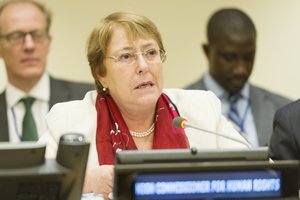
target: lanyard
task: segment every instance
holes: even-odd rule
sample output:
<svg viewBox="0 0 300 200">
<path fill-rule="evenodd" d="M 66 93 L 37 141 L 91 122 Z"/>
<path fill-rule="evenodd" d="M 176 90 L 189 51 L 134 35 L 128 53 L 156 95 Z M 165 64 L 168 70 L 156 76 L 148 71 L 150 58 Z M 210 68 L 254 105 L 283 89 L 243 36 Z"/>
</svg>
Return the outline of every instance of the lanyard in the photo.
<svg viewBox="0 0 300 200">
<path fill-rule="evenodd" d="M 247 98 L 247 105 L 244 113 L 242 119 L 241 117 L 241 121 L 240 121 L 239 125 L 241 132 L 245 132 L 245 123 L 248 113 L 250 109 L 251 104 L 250 102 L 250 98 Z"/>
</svg>

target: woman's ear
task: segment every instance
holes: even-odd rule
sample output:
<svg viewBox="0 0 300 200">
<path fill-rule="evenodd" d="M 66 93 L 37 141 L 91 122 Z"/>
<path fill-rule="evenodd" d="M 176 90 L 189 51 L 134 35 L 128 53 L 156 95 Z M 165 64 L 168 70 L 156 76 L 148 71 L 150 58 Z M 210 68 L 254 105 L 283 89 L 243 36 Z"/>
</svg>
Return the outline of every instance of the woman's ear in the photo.
<svg viewBox="0 0 300 200">
<path fill-rule="evenodd" d="M 106 87 L 106 80 L 105 76 L 102 76 L 100 72 L 100 68 L 98 65 L 95 69 L 95 74 L 97 78 L 97 79 L 101 84 L 103 87 Z"/>
</svg>

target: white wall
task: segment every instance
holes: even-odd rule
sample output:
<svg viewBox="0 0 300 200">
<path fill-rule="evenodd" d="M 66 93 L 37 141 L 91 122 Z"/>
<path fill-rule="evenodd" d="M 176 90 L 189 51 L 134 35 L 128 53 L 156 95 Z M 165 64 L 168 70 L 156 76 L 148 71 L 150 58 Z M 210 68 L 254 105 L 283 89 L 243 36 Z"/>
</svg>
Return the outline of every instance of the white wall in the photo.
<svg viewBox="0 0 300 200">
<path fill-rule="evenodd" d="M 48 71 L 55 76 L 73 80 L 92 81 L 85 55 L 85 46 L 88 35 L 95 23 L 108 14 L 115 11 L 129 11 L 145 15 L 155 22 L 161 32 L 168 55 L 167 59 L 164 65 L 165 87 L 182 87 L 199 78 L 207 68 L 207 62 L 200 47 L 202 43 L 206 41 L 205 34 L 205 28 L 208 17 L 216 10 L 222 7 L 237 7 L 243 9 L 253 20 L 258 31 L 258 45 L 255 65 L 251 80 L 255 84 L 295 99 L 300 96 L 300 92 L 298 88 L 300 67 L 300 0 L 153 0 L 149 1 L 143 0 L 86 0 L 82 1 L 66 0 L 41 0 L 54 12 L 52 31 L 53 41 L 49 58 Z M 5 72 L 2 61 L 0 63 L 0 90 L 2 90 L 6 81 Z"/>
</svg>

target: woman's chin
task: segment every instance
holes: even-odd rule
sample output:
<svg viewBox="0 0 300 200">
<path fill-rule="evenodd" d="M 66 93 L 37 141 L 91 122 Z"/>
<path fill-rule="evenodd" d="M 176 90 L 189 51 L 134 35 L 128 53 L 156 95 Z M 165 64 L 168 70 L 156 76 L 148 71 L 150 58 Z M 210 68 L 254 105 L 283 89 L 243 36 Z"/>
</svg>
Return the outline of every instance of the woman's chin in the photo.
<svg viewBox="0 0 300 200">
<path fill-rule="evenodd" d="M 155 106 L 160 95 L 161 94 L 157 92 L 155 93 L 150 93 L 139 96 L 139 97 L 135 100 L 141 104 L 143 104 L 145 106 L 154 104 Z"/>
</svg>

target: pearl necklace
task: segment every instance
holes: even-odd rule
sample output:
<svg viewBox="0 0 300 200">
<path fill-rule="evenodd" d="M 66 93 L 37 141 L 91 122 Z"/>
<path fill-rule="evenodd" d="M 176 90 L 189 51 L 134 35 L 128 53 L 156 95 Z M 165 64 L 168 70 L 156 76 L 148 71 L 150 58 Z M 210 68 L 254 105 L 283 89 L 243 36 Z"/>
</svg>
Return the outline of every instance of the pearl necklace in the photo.
<svg viewBox="0 0 300 200">
<path fill-rule="evenodd" d="M 155 126 L 154 122 L 149 129 L 143 132 L 138 132 L 130 131 L 131 136 L 134 137 L 140 138 L 145 137 L 151 134 L 154 130 L 154 124 Z"/>
</svg>

